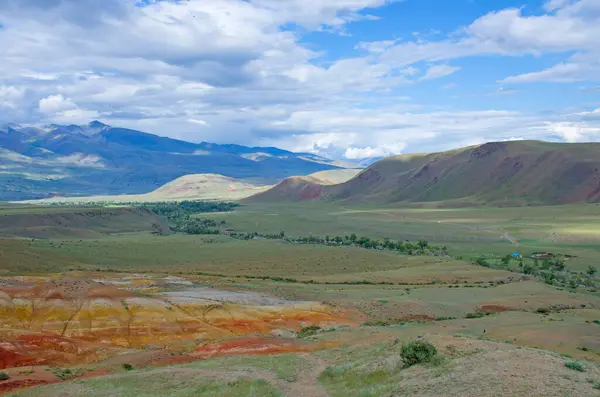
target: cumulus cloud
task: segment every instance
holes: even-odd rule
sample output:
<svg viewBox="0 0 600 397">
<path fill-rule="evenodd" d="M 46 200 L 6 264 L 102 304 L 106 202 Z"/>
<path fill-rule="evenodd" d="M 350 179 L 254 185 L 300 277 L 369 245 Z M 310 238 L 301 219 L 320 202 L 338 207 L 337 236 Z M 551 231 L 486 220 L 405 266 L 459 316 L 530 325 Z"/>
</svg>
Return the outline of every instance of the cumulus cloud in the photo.
<svg viewBox="0 0 600 397">
<path fill-rule="evenodd" d="M 351 160 L 358 160 L 370 158 L 383 157 L 387 156 L 400 154 L 406 146 L 403 142 L 390 147 L 385 146 L 373 148 L 369 146 L 361 148 L 349 148 L 344 152 L 344 157 Z"/>
<path fill-rule="evenodd" d="M 342 57 L 328 57 L 324 48 L 304 42 L 304 33 L 314 31 L 341 33 L 355 20 L 372 19 L 369 11 L 396 1 L 392 0 L 196 0 L 178 1 L 90 0 L 4 0 L 0 2 L 0 40 L 3 44 L 0 93 L 0 117 L 3 121 L 84 123 L 95 117 L 112 124 L 195 141 L 233 142 L 252 145 L 263 144 L 339 157 L 357 158 L 394 154 L 407 151 L 443 149 L 465 143 L 519 137 L 540 139 L 553 134 L 565 140 L 593 138 L 598 121 L 589 115 L 503 111 L 500 107 L 477 111 L 465 109 L 442 110 L 406 100 L 404 89 L 458 72 L 457 60 L 464 57 L 541 55 L 546 53 L 567 54 L 562 62 L 545 70 L 531 69 L 520 75 L 506 77 L 500 84 L 522 84 L 537 81 L 596 81 L 599 77 L 600 9 L 596 0 L 547 1 L 543 15 L 525 15 L 522 9 L 511 8 L 489 13 L 447 36 L 423 35 L 406 40 L 394 38 L 356 44 L 355 51 Z M 519 93 L 503 86 L 490 91 L 500 94 Z"/>
<path fill-rule="evenodd" d="M 594 140 L 600 137 L 600 127 L 590 125 L 585 122 L 548 122 L 545 127 L 548 131 L 558 134 L 561 137 L 568 142 L 579 142 L 583 141 Z"/>
<path fill-rule="evenodd" d="M 56 95 L 51 95 L 45 98 L 40 99 L 39 104 L 39 108 L 42 113 L 47 113 L 51 114 L 56 113 L 67 110 L 71 110 L 77 108 L 77 106 L 71 99 L 67 98 L 60 94 Z"/>
<path fill-rule="evenodd" d="M 86 123 L 91 119 L 97 118 L 100 114 L 95 110 L 82 109 L 69 98 L 65 98 L 62 94 L 51 95 L 39 101 L 39 110 L 47 116 L 50 121 L 57 123 L 75 124 Z"/>
<path fill-rule="evenodd" d="M 24 91 L 21 87 L 8 86 L 0 86 L 0 108 L 16 109 L 24 95 Z"/>
</svg>

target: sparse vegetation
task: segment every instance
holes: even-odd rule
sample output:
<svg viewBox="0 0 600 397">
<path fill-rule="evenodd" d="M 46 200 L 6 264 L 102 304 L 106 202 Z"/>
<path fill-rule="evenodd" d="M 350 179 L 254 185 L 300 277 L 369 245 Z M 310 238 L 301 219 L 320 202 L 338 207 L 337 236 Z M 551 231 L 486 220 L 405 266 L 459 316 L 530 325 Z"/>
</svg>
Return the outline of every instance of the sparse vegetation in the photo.
<svg viewBox="0 0 600 397">
<path fill-rule="evenodd" d="M 0 381 L 4 381 L 10 379 L 10 376 L 6 373 L 4 372 L 0 372 Z"/>
<path fill-rule="evenodd" d="M 62 380 L 68 380 L 77 377 L 84 375 L 86 370 L 74 368 L 51 368 L 52 373 Z"/>
<path fill-rule="evenodd" d="M 134 369 L 134 366 L 133 365 L 128 363 L 124 363 L 123 365 L 122 363 L 122 368 L 128 371 L 130 371 Z"/>
<path fill-rule="evenodd" d="M 315 335 L 321 330 L 321 327 L 313 325 L 314 326 L 310 326 L 302 328 L 297 334 L 298 338 L 302 338 L 310 336 Z"/>
<path fill-rule="evenodd" d="M 442 321 L 455 320 L 458 318 L 454 317 L 449 317 L 441 316 L 443 317 L 438 317 L 437 316 L 436 321 Z"/>
<path fill-rule="evenodd" d="M 436 347 L 432 344 L 426 341 L 412 341 L 402 345 L 401 352 L 400 354 L 406 366 L 411 366 L 419 364 L 428 363 L 432 362 L 438 355 L 438 351 Z"/>
<path fill-rule="evenodd" d="M 570 369 L 580 372 L 585 372 L 586 370 L 586 368 L 584 364 L 580 362 L 576 361 L 569 361 L 565 363 L 565 366 Z"/>
<path fill-rule="evenodd" d="M 484 317 L 484 313 L 479 312 L 476 312 L 472 313 L 467 313 L 465 317 L 465 318 L 469 319 L 473 319 L 480 318 Z"/>
<path fill-rule="evenodd" d="M 584 286 L 596 280 L 586 270 L 586 248 L 571 248 L 578 257 L 568 259 L 560 253 L 567 249 L 541 246 L 536 250 L 558 252 L 552 260 L 538 259 L 537 263 L 524 251 L 524 265 L 531 265 L 533 274 L 523 277 L 518 258 L 508 260 L 506 253 L 513 251 L 507 241 L 497 244 L 498 230 L 491 238 L 484 229 L 488 227 L 484 212 L 465 208 L 455 214 L 451 210 L 398 212 L 410 220 L 405 222 L 377 222 L 378 211 L 359 214 L 342 226 L 354 234 L 330 224 L 320 207 L 315 205 L 317 217 L 302 207 L 298 223 L 291 221 L 290 231 L 281 224 L 289 220 L 279 207 L 269 208 L 270 216 L 255 216 L 249 225 L 236 219 L 245 219 L 247 206 L 233 214 L 227 212 L 192 216 L 189 219 L 203 223 L 203 229 L 236 229 L 220 236 L 200 237 L 180 232 L 165 237 L 148 236 L 147 234 L 119 234 L 105 239 L 0 240 L 0 248 L 12 278 L 16 262 L 21 269 L 40 274 L 40 262 L 50 272 L 84 272 L 91 280 L 136 279 L 136 273 L 148 277 L 134 294 L 152 294 L 171 289 L 179 291 L 188 286 L 160 285 L 167 271 L 169 276 L 179 275 L 194 285 L 279 296 L 293 301 L 314 300 L 342 309 L 356 309 L 368 316 L 364 326 L 389 327 L 382 330 L 339 326 L 340 338 L 333 338 L 317 325 L 304 328 L 297 332 L 299 339 L 318 335 L 314 341 L 328 346 L 321 350 L 305 354 L 285 354 L 299 360 L 283 381 L 294 384 L 320 358 L 327 367 L 318 380 L 331 396 L 417 395 L 416 388 L 439 386 L 448 371 L 458 371 L 453 358 L 466 361 L 481 355 L 481 366 L 490 361 L 482 352 L 488 349 L 489 340 L 514 344 L 507 351 L 507 364 L 516 358 L 527 360 L 530 346 L 570 353 L 579 358 L 597 329 L 597 295 Z M 193 393 L 205 387 L 206 378 L 190 376 L 189 367 L 221 372 L 228 377 L 237 375 L 238 367 L 270 372 L 274 391 L 284 359 L 279 355 L 212 358 L 184 365 L 185 370 L 173 378 L 161 378 L 167 371 L 145 377 L 144 391 L 164 395 L 187 387 L 187 382 L 203 383 Z M 399 371 L 405 361 L 400 355 L 400 337 L 427 335 L 435 348 L 440 348 L 426 366 L 409 371 Z M 127 391 L 141 385 L 132 381 L 140 372 L 125 372 L 138 366 L 137 358 L 125 359 L 118 382 L 127 382 Z M 248 391 L 228 378 L 214 387 L 215 394 Z M 72 386 L 93 388 L 101 379 L 87 379 L 46 387 L 58 390 Z M 598 379 L 596 367 L 587 364 L 587 373 L 582 376 L 563 367 L 561 375 Z M 449 251 L 460 252 L 465 261 L 438 255 L 435 247 L 448 243 Z M 475 225 L 482 230 L 472 233 L 463 220 L 480 213 L 483 219 Z M 496 218 L 516 216 L 513 209 L 486 208 Z M 115 385 L 114 376 L 103 377 L 104 389 L 112 391 L 123 384 Z M 473 343 L 461 343 L 452 351 L 446 345 L 453 335 Z M 575 293 L 562 287 L 560 277 L 572 277 Z M 367 334 L 385 342 L 354 343 Z M 141 312 L 133 300 L 119 311 Z M 331 348 L 328 343 L 339 339 L 350 345 Z M 391 247 L 398 242 L 411 249 L 412 254 Z M 248 238 L 230 239 L 229 233 L 247 233 Z M 591 343 L 585 359 L 597 360 Z M 373 236 L 363 247 L 359 234 Z M 148 352 L 159 346 L 150 341 L 143 348 Z M 544 242 L 523 242 L 521 250 Z M 290 341 L 290 343 L 305 346 L 309 340 Z M 392 218 L 396 209 L 386 209 L 386 217 Z M 281 327 L 282 335 L 298 329 Z M 586 304 L 586 310 L 566 310 Z M 310 226 L 302 226 L 304 216 L 310 220 Z M 558 350 L 553 343 L 559 339 L 563 344 Z M 162 388 L 169 379 L 180 380 Z M 589 394 L 591 385 L 580 382 Z M 494 318 L 477 320 L 494 312 Z M 492 348 L 507 349 L 500 342 Z M 514 379 L 517 382 L 530 382 L 530 379 Z M 540 353 L 534 360 L 546 360 Z M 432 366 L 441 361 L 449 365 Z"/>
</svg>

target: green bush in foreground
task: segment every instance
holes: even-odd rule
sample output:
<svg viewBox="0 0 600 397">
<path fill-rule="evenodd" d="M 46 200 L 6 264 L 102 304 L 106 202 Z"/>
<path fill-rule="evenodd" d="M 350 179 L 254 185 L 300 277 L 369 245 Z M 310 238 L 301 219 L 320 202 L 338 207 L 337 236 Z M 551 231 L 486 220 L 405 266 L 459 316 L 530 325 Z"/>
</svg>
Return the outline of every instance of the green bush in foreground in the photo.
<svg viewBox="0 0 600 397">
<path fill-rule="evenodd" d="M 312 325 L 314 326 L 305 327 L 301 329 L 298 333 L 298 337 L 303 338 L 301 337 L 306 337 L 316 335 L 321 329 L 321 327 Z"/>
<path fill-rule="evenodd" d="M 429 342 L 423 341 L 412 341 L 403 345 L 400 354 L 406 366 L 411 366 L 424 363 L 429 363 L 433 361 L 437 356 L 438 352 L 435 346 Z"/>
<path fill-rule="evenodd" d="M 593 389 L 600 390 L 600 380 L 595 380 L 597 381 L 593 382 L 592 387 Z"/>
<path fill-rule="evenodd" d="M 0 381 L 2 381 L 10 379 L 10 377 L 7 373 L 3 372 L 0 372 Z"/>
<path fill-rule="evenodd" d="M 580 372 L 585 372 L 586 370 L 585 366 L 583 363 L 575 361 L 570 361 L 565 363 L 565 366 L 570 369 Z"/>
</svg>

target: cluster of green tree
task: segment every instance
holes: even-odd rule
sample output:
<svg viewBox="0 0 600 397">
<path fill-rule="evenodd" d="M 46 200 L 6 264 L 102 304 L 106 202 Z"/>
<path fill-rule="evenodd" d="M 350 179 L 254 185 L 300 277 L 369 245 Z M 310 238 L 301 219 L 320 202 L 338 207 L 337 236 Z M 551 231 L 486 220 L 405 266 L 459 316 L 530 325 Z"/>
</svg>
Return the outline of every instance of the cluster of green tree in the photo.
<svg viewBox="0 0 600 397">
<path fill-rule="evenodd" d="M 183 219 L 179 219 L 174 226 L 171 226 L 171 230 L 175 232 L 190 234 L 195 235 L 216 235 L 221 234 L 221 230 L 218 228 L 219 224 L 213 220 L 209 219 L 197 219 L 188 217 Z"/>
<path fill-rule="evenodd" d="M 181 202 L 169 202 L 147 203 L 138 204 L 137 207 L 151 211 L 158 215 L 168 219 L 172 224 L 170 227 L 171 231 L 175 232 L 198 235 L 214 235 L 222 233 L 219 227 L 226 225 L 224 220 L 219 225 L 216 221 L 209 219 L 201 219 L 191 216 L 199 213 L 220 212 L 228 212 L 240 205 L 234 203 L 224 202 L 183 201 Z"/>
<path fill-rule="evenodd" d="M 284 231 L 276 234 L 252 232 L 251 233 L 235 232 L 229 235 L 234 238 L 246 240 L 263 238 L 264 239 L 277 239 L 282 240 L 288 243 L 301 244 L 313 244 L 335 246 L 345 246 L 358 247 L 375 250 L 384 250 L 393 251 L 409 255 L 426 255 L 445 256 L 449 254 L 446 246 L 434 246 L 424 239 L 417 242 L 403 241 L 398 241 L 387 239 L 374 239 L 362 236 L 358 236 L 354 233 L 349 235 L 332 237 L 328 236 L 322 237 L 317 236 L 293 237 L 286 236 Z"/>
<path fill-rule="evenodd" d="M 511 267 L 511 261 L 515 259 L 508 255 L 499 260 L 480 257 L 474 261 L 479 265 L 485 267 L 514 271 L 535 277 L 547 284 L 567 288 L 574 289 L 582 287 L 592 289 L 596 289 L 600 288 L 600 281 L 597 276 L 599 270 L 595 267 L 591 266 L 584 272 L 576 272 L 567 270 L 564 259 L 557 257 L 546 259 L 536 259 L 524 262 L 523 258 L 516 259 L 518 267 Z"/>
<path fill-rule="evenodd" d="M 228 202 L 187 201 L 183 201 L 179 202 L 167 202 L 145 203 L 137 203 L 135 207 L 148 209 L 160 216 L 170 219 L 177 219 L 196 214 L 201 213 L 229 212 L 239 206 L 239 204 Z"/>
</svg>

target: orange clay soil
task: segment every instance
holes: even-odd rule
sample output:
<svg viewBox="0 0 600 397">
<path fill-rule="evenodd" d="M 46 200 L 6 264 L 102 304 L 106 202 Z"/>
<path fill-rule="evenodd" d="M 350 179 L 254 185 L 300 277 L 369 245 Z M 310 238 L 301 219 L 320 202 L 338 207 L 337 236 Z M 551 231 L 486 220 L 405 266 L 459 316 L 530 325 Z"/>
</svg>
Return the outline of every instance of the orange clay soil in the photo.
<svg viewBox="0 0 600 397">
<path fill-rule="evenodd" d="M 295 340 L 272 337 L 258 336 L 254 337 L 249 337 L 200 346 L 194 352 L 190 353 L 191 356 L 205 358 L 225 356 L 244 355 L 261 355 L 276 354 L 298 352 L 308 352 L 320 349 L 338 346 L 339 344 L 334 342 L 320 343 L 316 344 L 309 341 Z"/>
<path fill-rule="evenodd" d="M 0 369 L 32 365 L 66 366 L 87 364 L 121 355 L 144 351 L 188 351 L 212 341 L 223 340 L 249 335 L 271 335 L 300 330 L 304 326 L 317 325 L 324 327 L 350 322 L 335 313 L 328 307 L 319 303 L 272 301 L 267 297 L 258 297 L 255 303 L 252 296 L 225 291 L 221 300 L 214 298 L 214 290 L 198 288 L 210 298 L 200 295 L 138 294 L 110 284 L 80 279 L 39 279 L 0 284 Z M 265 343 L 255 340 L 247 346 L 264 345 L 254 349 L 258 352 L 265 349 L 292 351 L 305 348 L 290 345 L 299 342 L 294 340 Z M 193 354 L 203 358 L 203 351 L 209 352 L 211 348 L 202 347 Z M 228 292 L 235 298 L 227 302 Z"/>
</svg>

